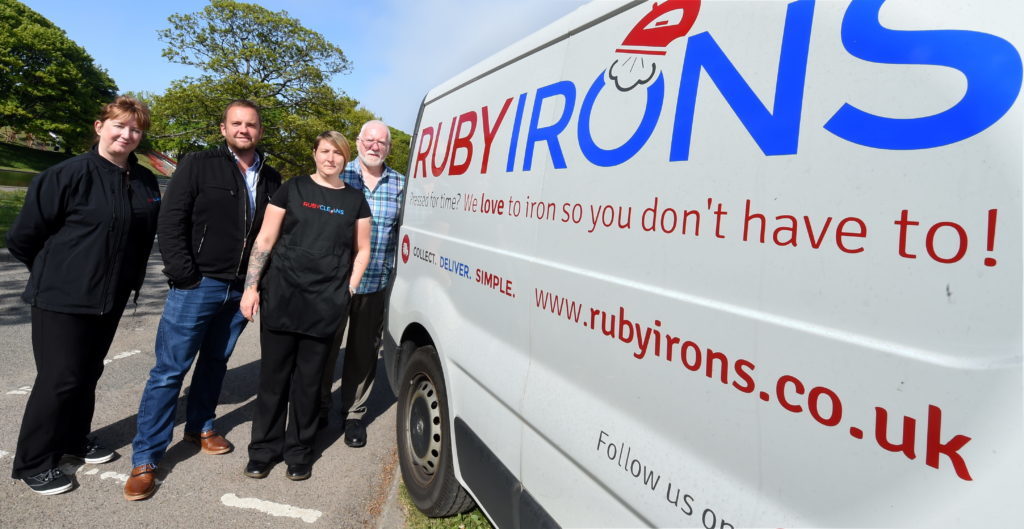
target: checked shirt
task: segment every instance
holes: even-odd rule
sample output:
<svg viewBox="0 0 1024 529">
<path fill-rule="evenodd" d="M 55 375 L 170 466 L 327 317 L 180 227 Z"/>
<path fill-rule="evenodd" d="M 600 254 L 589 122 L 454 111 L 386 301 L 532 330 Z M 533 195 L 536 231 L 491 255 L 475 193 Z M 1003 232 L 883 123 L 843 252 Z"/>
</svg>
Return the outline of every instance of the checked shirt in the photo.
<svg viewBox="0 0 1024 529">
<path fill-rule="evenodd" d="M 357 289 L 356 294 L 368 294 L 383 290 L 388 284 L 395 262 L 397 244 L 399 211 L 402 202 L 406 177 L 384 164 L 382 176 L 375 189 L 371 190 L 365 187 L 361 175 L 358 159 L 347 164 L 340 176 L 346 185 L 362 191 L 371 209 L 372 217 L 370 261 Z"/>
</svg>

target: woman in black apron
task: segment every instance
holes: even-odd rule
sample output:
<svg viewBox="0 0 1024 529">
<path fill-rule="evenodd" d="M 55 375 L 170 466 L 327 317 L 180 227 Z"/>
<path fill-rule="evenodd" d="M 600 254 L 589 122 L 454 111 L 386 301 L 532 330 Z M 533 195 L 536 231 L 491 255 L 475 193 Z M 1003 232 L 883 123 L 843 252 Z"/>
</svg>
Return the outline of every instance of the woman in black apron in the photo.
<svg viewBox="0 0 1024 529">
<path fill-rule="evenodd" d="M 250 322 L 257 311 L 261 311 L 261 359 L 260 378 L 247 465 L 243 474 L 253 478 L 264 478 L 274 463 L 283 459 L 287 464 L 287 477 L 293 481 L 310 477 L 313 457 L 312 446 L 317 429 L 320 380 L 334 336 L 346 313 L 353 286 L 358 285 L 370 257 L 370 210 L 363 193 L 345 186 L 339 176 L 351 156 L 348 141 L 339 132 L 329 131 L 318 136 L 314 145 L 315 174 L 291 179 L 282 185 L 267 207 L 263 224 L 253 246 L 240 311 Z"/>
</svg>

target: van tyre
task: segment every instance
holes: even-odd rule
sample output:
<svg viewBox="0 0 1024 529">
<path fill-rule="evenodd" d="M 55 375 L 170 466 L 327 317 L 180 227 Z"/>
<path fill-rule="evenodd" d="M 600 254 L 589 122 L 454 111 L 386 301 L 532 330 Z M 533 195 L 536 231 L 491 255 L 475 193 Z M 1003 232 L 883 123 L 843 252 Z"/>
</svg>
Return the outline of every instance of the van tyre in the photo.
<svg viewBox="0 0 1024 529">
<path fill-rule="evenodd" d="M 423 346 L 414 351 L 401 375 L 398 399 L 397 442 L 402 477 L 413 503 L 426 515 L 432 517 L 444 517 L 466 512 L 474 507 L 474 501 L 455 478 L 452 454 L 451 432 L 445 382 L 435 348 L 431 346 Z"/>
</svg>

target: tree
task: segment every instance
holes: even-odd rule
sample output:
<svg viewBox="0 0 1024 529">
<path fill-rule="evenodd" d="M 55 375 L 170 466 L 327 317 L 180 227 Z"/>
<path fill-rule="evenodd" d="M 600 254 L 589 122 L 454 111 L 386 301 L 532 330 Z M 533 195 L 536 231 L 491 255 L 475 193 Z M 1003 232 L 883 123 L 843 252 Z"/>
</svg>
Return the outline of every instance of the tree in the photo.
<svg viewBox="0 0 1024 529">
<path fill-rule="evenodd" d="M 302 105 L 309 92 L 323 86 L 336 74 L 348 72 L 351 67 L 342 50 L 317 33 L 306 28 L 296 19 L 289 17 L 286 11 L 274 13 L 260 6 L 225 0 L 211 0 L 211 4 L 195 14 L 173 14 L 168 19 L 173 28 L 158 31 L 159 38 L 169 44 L 162 55 L 172 62 L 194 66 L 222 79 L 249 79 L 260 91 L 253 97 L 278 99 L 283 105 Z"/>
<path fill-rule="evenodd" d="M 408 170 L 411 136 L 403 131 L 390 126 L 392 146 L 389 155 L 386 160 L 387 165 L 402 173 L 406 173 Z"/>
<path fill-rule="evenodd" d="M 198 67 L 204 74 L 175 81 L 163 95 L 153 97 L 154 126 L 151 137 L 154 144 L 179 156 L 221 142 L 218 125 L 224 105 L 234 99 L 250 99 L 262 107 L 264 136 L 260 146 L 275 158 L 272 163 L 286 175 L 306 174 L 313 171 L 311 140 L 324 130 L 337 130 L 353 141 L 361 123 L 376 117 L 356 101 L 329 85 L 331 78 L 350 71 L 351 65 L 342 50 L 283 11 L 272 12 L 260 6 L 227 0 L 211 0 L 210 4 L 197 13 L 170 15 L 171 28 L 159 31 L 159 36 L 167 45 L 162 54 L 170 61 Z"/>
<path fill-rule="evenodd" d="M 313 167 L 311 155 L 313 137 L 326 130 L 338 130 L 353 140 L 362 122 L 376 117 L 359 106 L 354 99 L 339 94 L 329 86 L 322 86 L 306 94 L 306 104 L 298 108 L 285 106 L 272 98 L 251 96 L 260 89 L 241 79 L 218 80 L 211 78 L 182 80 L 174 82 L 164 95 L 153 97 L 154 128 L 151 138 L 159 148 L 180 154 L 202 149 L 222 141 L 218 125 L 224 105 L 232 99 L 243 98 L 251 99 L 261 106 L 264 131 L 261 147 L 276 158 L 274 165 L 284 173 L 293 175 L 311 172 Z"/>
<path fill-rule="evenodd" d="M 102 105 L 114 99 L 118 87 L 105 71 L 96 65 L 85 50 L 67 37 L 66 33 L 42 16 L 16 0 L 0 0 L 0 124 L 25 132 L 43 135 L 53 132 L 63 137 L 67 151 L 87 149 L 93 135 L 92 124 Z"/>
</svg>

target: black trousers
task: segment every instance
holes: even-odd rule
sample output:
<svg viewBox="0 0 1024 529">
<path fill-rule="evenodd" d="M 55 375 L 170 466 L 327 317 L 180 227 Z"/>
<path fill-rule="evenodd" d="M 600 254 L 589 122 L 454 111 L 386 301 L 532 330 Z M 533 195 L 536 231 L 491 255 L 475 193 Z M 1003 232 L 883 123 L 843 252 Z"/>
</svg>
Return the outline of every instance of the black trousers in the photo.
<svg viewBox="0 0 1024 529">
<path fill-rule="evenodd" d="M 375 380 L 378 352 L 381 342 L 386 295 L 386 289 L 374 293 L 354 295 L 349 303 L 348 336 L 342 371 L 341 398 L 341 413 L 344 419 L 361 419 L 367 412 L 366 404 L 368 400 Z M 345 328 L 344 320 L 330 349 L 330 356 L 325 367 L 321 384 L 321 396 L 322 414 L 325 415 L 330 405 L 331 389 L 334 371 Z"/>
<path fill-rule="evenodd" d="M 318 338 L 295 333 L 274 331 L 261 327 L 261 354 L 259 386 L 252 425 L 252 435 L 248 450 L 250 459 L 263 462 L 283 460 L 289 464 L 311 464 L 313 460 L 312 449 L 317 430 L 320 384 L 324 367 L 333 337 Z"/>
<path fill-rule="evenodd" d="M 31 327 L 33 351 L 37 373 L 23 416 L 12 471 L 12 478 L 22 479 L 57 467 L 63 454 L 77 452 L 83 448 L 90 430 L 95 407 L 95 388 L 104 368 L 103 361 L 109 350 L 126 302 L 126 298 L 110 313 L 99 316 L 53 312 L 33 307 L 31 311 Z"/>
</svg>

